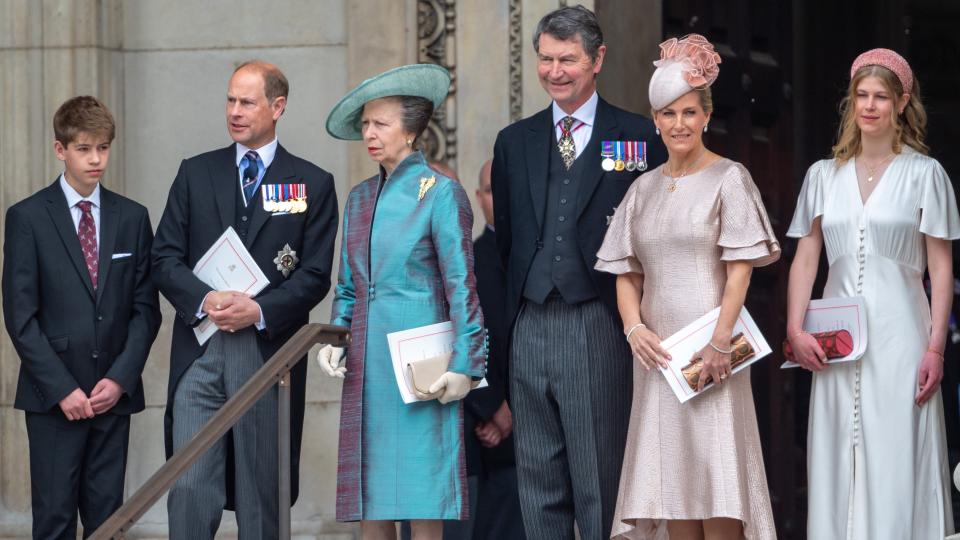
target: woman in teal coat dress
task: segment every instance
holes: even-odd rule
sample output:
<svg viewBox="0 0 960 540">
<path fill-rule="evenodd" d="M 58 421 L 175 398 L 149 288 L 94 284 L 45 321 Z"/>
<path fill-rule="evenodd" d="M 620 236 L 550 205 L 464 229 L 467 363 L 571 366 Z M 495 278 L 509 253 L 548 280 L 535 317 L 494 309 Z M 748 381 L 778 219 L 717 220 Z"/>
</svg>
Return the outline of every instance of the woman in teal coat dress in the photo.
<svg viewBox="0 0 960 540">
<path fill-rule="evenodd" d="M 459 183 L 434 172 L 414 145 L 449 88 L 449 74 L 437 65 L 412 65 L 394 69 L 364 82 L 336 104 L 327 121 L 327 129 L 335 138 L 363 140 L 371 157 L 380 164 L 380 173 L 355 187 L 346 201 L 339 273 L 330 323 L 351 327 L 352 341 L 342 367 L 343 350 L 325 346 L 317 359 L 328 375 L 344 378 L 338 467 L 337 520 L 362 520 L 363 538 L 395 538 L 393 520 L 411 520 L 414 538 L 441 538 L 441 519 L 466 519 L 467 500 L 461 403 L 474 381 L 484 377 L 486 342 L 473 273 L 472 214 L 467 196 Z M 451 320 L 456 337 L 448 370 L 431 389 L 439 394 L 438 399 L 405 404 L 401 399 L 388 347 L 386 334 Z"/>
</svg>

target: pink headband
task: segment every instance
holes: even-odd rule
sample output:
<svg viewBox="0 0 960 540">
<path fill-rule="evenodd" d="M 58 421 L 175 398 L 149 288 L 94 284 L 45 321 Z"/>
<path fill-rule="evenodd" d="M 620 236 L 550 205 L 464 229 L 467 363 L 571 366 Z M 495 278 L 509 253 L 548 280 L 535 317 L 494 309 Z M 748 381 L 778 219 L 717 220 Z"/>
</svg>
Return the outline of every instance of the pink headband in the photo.
<svg viewBox="0 0 960 540">
<path fill-rule="evenodd" d="M 893 50 L 882 48 L 877 48 L 865 52 L 858 56 L 854 61 L 851 67 L 850 75 L 852 79 L 857 71 L 866 66 L 875 65 L 883 67 L 894 73 L 900 81 L 905 93 L 911 92 L 913 84 L 913 73 L 907 61 L 900 55 Z"/>
</svg>

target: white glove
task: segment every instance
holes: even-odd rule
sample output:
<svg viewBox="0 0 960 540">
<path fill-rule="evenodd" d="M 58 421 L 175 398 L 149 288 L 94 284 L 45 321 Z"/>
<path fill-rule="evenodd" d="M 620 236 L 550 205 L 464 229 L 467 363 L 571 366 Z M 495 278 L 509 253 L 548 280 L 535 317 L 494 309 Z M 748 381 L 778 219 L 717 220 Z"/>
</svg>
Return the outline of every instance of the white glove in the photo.
<svg viewBox="0 0 960 540">
<path fill-rule="evenodd" d="M 446 404 L 452 401 L 463 399 L 471 389 L 472 385 L 471 377 L 467 375 L 448 371 L 443 374 L 428 390 L 432 394 L 442 390 L 444 392 L 438 397 L 438 401 L 442 404 Z"/>
<path fill-rule="evenodd" d="M 334 347 L 330 345 L 325 345 L 319 350 L 318 354 L 317 361 L 323 371 L 329 376 L 343 379 L 345 376 L 346 368 L 340 365 L 344 355 L 345 349 L 338 347 Z"/>
</svg>

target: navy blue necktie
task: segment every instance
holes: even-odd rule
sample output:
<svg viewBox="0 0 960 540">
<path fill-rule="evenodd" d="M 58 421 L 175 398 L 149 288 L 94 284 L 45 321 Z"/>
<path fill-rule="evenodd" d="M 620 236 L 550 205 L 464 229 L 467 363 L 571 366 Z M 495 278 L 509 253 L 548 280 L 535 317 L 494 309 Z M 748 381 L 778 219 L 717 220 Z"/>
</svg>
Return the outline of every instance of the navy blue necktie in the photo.
<svg viewBox="0 0 960 540">
<path fill-rule="evenodd" d="M 244 156 L 247 162 L 247 164 L 243 171 L 243 181 L 242 185 L 246 203 L 249 204 L 256 192 L 258 186 L 258 182 L 260 167 L 259 155 L 254 151 L 250 150 Z"/>
</svg>

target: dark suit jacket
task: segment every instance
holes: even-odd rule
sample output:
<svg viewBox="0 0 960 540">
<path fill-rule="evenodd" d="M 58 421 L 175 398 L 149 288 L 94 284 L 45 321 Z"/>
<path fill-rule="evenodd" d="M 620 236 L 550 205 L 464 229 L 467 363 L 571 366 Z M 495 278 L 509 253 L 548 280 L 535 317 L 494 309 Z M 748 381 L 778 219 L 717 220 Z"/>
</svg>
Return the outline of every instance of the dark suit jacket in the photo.
<svg viewBox="0 0 960 540">
<path fill-rule="evenodd" d="M 9 208 L 6 215 L 2 291 L 6 328 L 21 360 L 21 365 L 14 407 L 28 412 L 62 414 L 58 403 L 79 386 L 88 396 L 99 379 L 110 378 L 123 387 L 124 393 L 110 413 L 128 415 L 145 409 L 141 374 L 161 321 L 157 293 L 150 279 L 150 250 L 153 234 L 146 208 L 101 186 L 98 274 L 98 287 L 94 292 L 70 210 L 58 179 L 53 184 Z M 114 260 L 113 254 L 131 254 Z"/>
<path fill-rule="evenodd" d="M 261 356 L 266 362 L 302 326 L 307 323 L 310 310 L 322 300 L 330 288 L 334 242 L 338 224 L 338 210 L 332 175 L 309 162 L 294 156 L 278 145 L 274 159 L 260 184 L 306 184 L 307 212 L 273 216 L 264 210 L 258 193 L 245 245 L 271 283 L 257 297 L 267 327 L 257 335 Z M 172 455 L 172 400 L 179 380 L 187 369 L 204 352 L 191 329 L 199 322 L 196 313 L 206 295 L 212 289 L 193 275 L 192 268 L 226 229 L 235 225 L 239 184 L 234 145 L 183 160 L 171 188 L 153 247 L 153 279 L 160 291 L 176 310 L 172 339 L 167 408 L 165 418 L 165 439 L 167 456 Z M 292 493 L 295 501 L 298 484 L 299 449 L 302 433 L 307 362 L 301 361 L 292 371 Z M 297 254 L 300 264 L 285 278 L 273 261 L 287 243 Z"/>
<path fill-rule="evenodd" d="M 504 128 L 496 139 L 492 172 L 495 224 L 498 248 L 507 271 L 507 320 L 512 322 L 518 313 L 526 280 L 536 251 L 542 248 L 542 233 L 546 202 L 551 146 L 557 144 L 551 106 L 536 114 Z M 645 117 L 616 108 L 599 98 L 591 139 L 579 158 L 586 160 L 578 197 L 577 240 L 583 258 L 600 298 L 619 319 L 615 289 L 615 276 L 593 270 L 607 227 L 607 217 L 612 215 L 639 171 L 604 172 L 601 167 L 601 140 L 638 140 L 647 142 L 648 171 L 666 161 L 666 151 L 651 121 Z"/>
<path fill-rule="evenodd" d="M 495 233 L 486 227 L 483 232 L 474 242 L 475 271 L 477 292 L 483 313 L 489 340 L 486 377 L 489 387 L 471 391 L 464 400 L 467 413 L 465 431 L 468 453 L 467 459 L 468 473 L 507 466 L 515 465 L 512 435 L 493 448 L 483 448 L 474 432 L 475 422 L 489 420 L 508 396 L 508 358 L 509 327 L 505 312 L 505 296 L 506 274 L 498 254 Z"/>
</svg>

